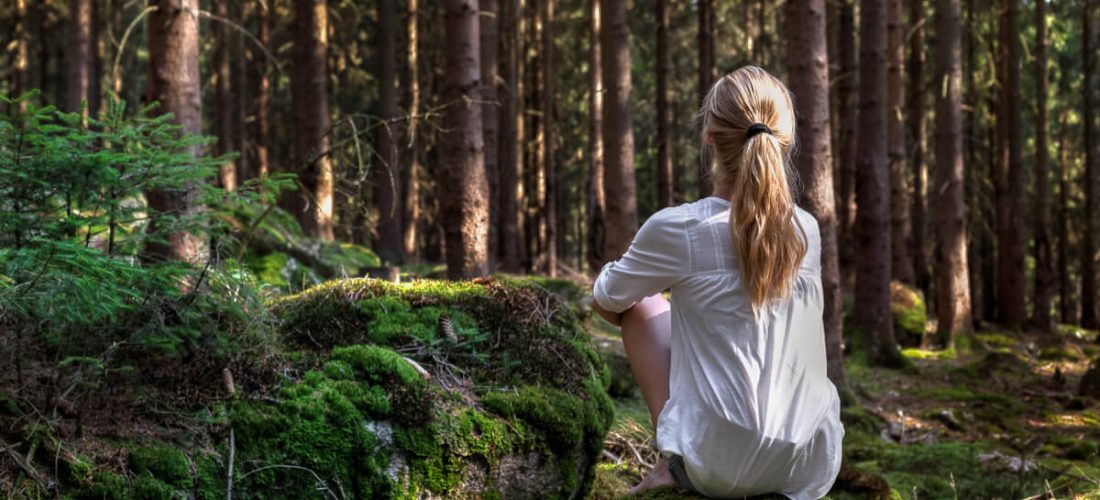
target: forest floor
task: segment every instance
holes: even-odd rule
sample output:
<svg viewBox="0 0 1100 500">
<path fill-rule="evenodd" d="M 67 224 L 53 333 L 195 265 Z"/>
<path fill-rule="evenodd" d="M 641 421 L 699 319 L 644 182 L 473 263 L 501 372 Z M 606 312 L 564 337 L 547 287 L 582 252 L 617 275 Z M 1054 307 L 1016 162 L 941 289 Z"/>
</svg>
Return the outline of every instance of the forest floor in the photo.
<svg viewBox="0 0 1100 500">
<path fill-rule="evenodd" d="M 974 498 L 1100 498 L 1100 402 L 1076 396 L 1077 381 L 1100 351 L 1096 333 L 1065 326 L 1055 335 L 1017 332 L 985 331 L 973 335 L 966 349 L 952 351 L 903 350 L 912 365 L 903 370 L 871 367 L 859 352 L 848 353 L 846 371 L 853 401 L 841 410 L 846 429 L 844 444 L 844 466 L 829 498 L 969 499 Z M 607 438 L 606 449 L 599 467 L 594 498 L 619 498 L 648 472 L 658 457 L 650 446 L 652 432 L 646 407 L 636 392 L 617 398 L 618 418 Z M 621 347 L 617 329 L 598 318 L 588 317 L 585 324 L 606 353 Z M 641 497 L 660 498 L 681 496 L 671 489 L 663 489 Z"/>
</svg>

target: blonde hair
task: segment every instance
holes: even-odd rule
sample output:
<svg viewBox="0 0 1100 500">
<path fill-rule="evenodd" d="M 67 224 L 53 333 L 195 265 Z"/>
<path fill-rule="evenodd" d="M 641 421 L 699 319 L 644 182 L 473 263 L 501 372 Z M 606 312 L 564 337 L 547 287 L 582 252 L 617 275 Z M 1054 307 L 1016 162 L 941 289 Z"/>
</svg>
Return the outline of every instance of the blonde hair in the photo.
<svg viewBox="0 0 1100 500">
<path fill-rule="evenodd" d="M 716 186 L 730 187 L 730 226 L 731 236 L 747 281 L 754 311 L 758 311 L 769 299 L 786 297 L 807 250 L 803 229 L 794 215 L 793 186 L 794 174 L 788 159 L 795 142 L 795 119 L 791 96 L 783 83 L 759 67 L 747 66 L 727 74 L 713 85 L 705 98 L 701 113 L 705 142 L 712 142 L 716 160 L 712 173 Z"/>
</svg>

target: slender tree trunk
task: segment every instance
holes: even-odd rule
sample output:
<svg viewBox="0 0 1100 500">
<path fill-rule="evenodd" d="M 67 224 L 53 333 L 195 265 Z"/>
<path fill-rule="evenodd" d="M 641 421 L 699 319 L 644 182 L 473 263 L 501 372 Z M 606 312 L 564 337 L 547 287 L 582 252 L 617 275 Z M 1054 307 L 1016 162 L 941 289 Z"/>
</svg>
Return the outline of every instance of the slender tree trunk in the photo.
<svg viewBox="0 0 1100 500">
<path fill-rule="evenodd" d="M 545 201 L 543 211 L 545 218 L 545 237 L 546 273 L 552 277 L 557 277 L 558 257 L 557 178 L 556 151 L 555 87 L 554 42 L 554 0 L 542 0 L 542 19 L 541 56 L 543 79 L 542 97 L 543 119 L 542 117 L 544 151 L 543 164 L 545 168 Z"/>
<path fill-rule="evenodd" d="M 519 181 L 520 139 L 517 124 L 520 114 L 517 103 L 521 89 L 519 82 L 519 36 L 518 23 L 520 12 L 520 0 L 502 0 L 501 46 L 503 63 L 501 76 L 504 84 L 499 113 L 500 129 L 499 160 L 499 169 L 498 210 L 500 268 L 507 272 L 518 272 L 520 268 L 519 245 L 519 228 L 517 194 L 517 185 Z"/>
<path fill-rule="evenodd" d="M 821 237 L 821 276 L 825 298 L 824 329 L 829 379 L 842 388 L 845 382 L 843 367 L 842 303 L 837 246 L 837 225 L 832 177 L 831 134 L 829 110 L 829 74 L 826 35 L 825 0 L 789 0 L 787 7 L 787 32 L 790 36 L 787 43 L 788 79 L 792 93 L 798 97 L 796 110 L 798 139 L 801 149 L 794 162 L 805 187 L 802 199 L 803 204 L 818 221 Z"/>
<path fill-rule="evenodd" d="M 910 224 L 910 204 L 904 112 L 904 71 L 905 27 L 903 22 L 902 5 L 901 0 L 887 0 L 888 42 L 887 54 L 888 64 L 888 142 L 891 196 L 892 266 L 893 278 L 903 283 L 911 285 L 915 284 L 912 254 L 912 230 Z"/>
<path fill-rule="evenodd" d="M 484 103 L 482 107 L 482 120 L 484 139 L 485 166 L 489 183 L 489 191 L 491 195 L 489 202 L 490 221 L 489 226 L 489 252 L 490 268 L 496 264 L 499 235 L 499 222 L 500 216 L 498 192 L 500 188 L 499 179 L 499 138 L 500 120 L 497 83 L 499 70 L 498 59 L 501 31 L 499 0 L 481 0 L 480 35 L 482 96 Z"/>
<path fill-rule="evenodd" d="M 92 11 L 92 0 L 70 0 L 70 17 L 71 21 L 69 36 L 68 62 L 66 98 L 65 109 L 70 112 L 83 112 L 84 116 L 88 116 L 88 109 L 82 109 L 82 102 L 87 101 L 90 106 L 93 99 L 91 95 L 93 50 L 92 39 L 93 22 Z"/>
<path fill-rule="evenodd" d="M 1059 302 L 1060 322 L 1065 323 L 1074 323 L 1077 319 L 1073 305 L 1073 284 L 1069 270 L 1070 253 L 1069 230 L 1069 220 L 1071 216 L 1068 197 L 1069 183 L 1067 169 L 1067 157 L 1064 119 L 1059 131 L 1059 144 L 1060 158 L 1058 162 L 1059 192 L 1058 233 L 1058 260 L 1059 292 Z"/>
<path fill-rule="evenodd" d="M 656 0 L 657 34 L 656 95 L 657 133 L 657 148 L 658 152 L 657 167 L 657 202 L 658 208 L 672 206 L 672 163 L 670 155 L 670 145 L 668 89 L 669 59 L 668 44 L 669 14 L 666 0 Z"/>
<path fill-rule="evenodd" d="M 637 221 L 634 170 L 634 145 L 630 104 L 631 88 L 629 31 L 624 0 L 601 0 L 602 23 L 601 28 L 602 71 L 606 92 L 603 110 L 603 131 L 605 150 L 605 195 L 606 207 L 605 244 L 604 257 L 617 260 L 627 249 L 637 229 Z"/>
<path fill-rule="evenodd" d="M 856 177 L 857 149 L 856 120 L 851 117 L 851 111 L 857 108 L 856 91 L 859 80 L 857 53 L 854 0 L 841 0 L 838 23 L 839 29 L 839 63 L 840 73 L 837 78 L 838 107 L 847 118 L 840 120 L 838 148 L 839 168 L 838 216 L 839 220 L 839 256 L 842 284 L 842 289 L 854 290 L 856 245 L 855 222 L 857 213 L 856 198 Z"/>
<path fill-rule="evenodd" d="M 697 4 L 698 12 L 698 30 L 697 37 L 699 66 L 698 71 L 698 98 L 700 103 L 716 80 L 716 73 L 714 41 L 714 11 L 713 0 L 698 0 Z M 698 174 L 699 197 L 702 198 L 710 195 L 713 188 L 710 177 L 712 159 L 706 152 L 701 152 Z M 608 76 L 605 70 L 605 76 Z"/>
<path fill-rule="evenodd" d="M 292 161 L 299 174 L 300 192 L 293 194 L 296 201 L 291 207 L 305 233 L 312 237 L 327 240 L 334 240 L 333 204 L 334 194 L 334 182 L 331 157 L 328 152 L 331 143 L 327 134 L 331 126 L 329 111 L 327 83 L 328 74 L 327 67 L 327 0 L 295 0 L 294 44 L 295 56 L 291 77 L 291 95 L 295 128 Z"/>
<path fill-rule="evenodd" d="M 381 258 L 388 263 L 399 263 L 403 261 L 402 214 L 399 197 L 402 192 L 401 184 L 402 174 L 400 154 L 401 126 L 393 125 L 380 127 L 378 131 L 378 147 L 381 163 L 374 171 L 374 193 L 378 211 L 378 220 L 376 248 Z M 379 12 L 379 48 L 378 52 L 379 112 L 380 117 L 388 122 L 396 119 L 399 115 L 397 103 L 396 36 L 398 25 L 395 0 L 380 0 L 378 4 Z"/>
<path fill-rule="evenodd" d="M 401 185 L 403 195 L 401 199 L 402 213 L 402 231 L 403 253 L 406 258 L 414 262 L 419 261 L 418 226 L 420 219 L 420 190 L 419 181 L 422 168 L 420 164 L 421 153 L 424 149 L 419 142 L 418 125 L 420 110 L 419 51 L 418 20 L 418 0 L 408 0 L 408 6 L 406 22 L 407 46 L 407 64 L 408 112 L 409 118 L 406 134 L 413 151 L 409 156 L 408 168 L 402 170 Z"/>
<path fill-rule="evenodd" d="M 11 96 L 17 97 L 28 91 L 30 86 L 29 75 L 29 40 L 27 0 L 15 0 L 15 17 L 13 39 L 14 46 L 11 67 Z M 19 107 L 21 111 L 25 109 L 25 103 L 20 103 Z"/>
<path fill-rule="evenodd" d="M 199 40 L 199 0 L 151 0 L 150 5 L 158 8 L 149 14 L 149 72 L 147 92 L 148 99 L 161 103 L 158 112 L 173 113 L 173 122 L 182 126 L 188 134 L 202 134 L 202 113 Z M 197 263 L 205 258 L 205 245 L 203 236 L 185 231 L 178 231 L 161 236 L 166 241 L 149 243 L 146 249 L 147 257 L 156 260 L 177 260 Z M 156 213 L 179 217 L 193 214 L 202 210 L 195 187 L 187 186 L 178 190 L 158 190 L 147 193 L 149 207 Z M 191 154 L 197 157 L 202 154 L 200 145 L 190 147 Z M 154 219 L 149 228 L 149 233 L 157 233 L 159 229 Z"/>
<path fill-rule="evenodd" d="M 442 166 L 439 192 L 444 229 L 448 279 L 468 279 L 488 275 L 488 250 L 489 194 L 484 162 L 483 128 L 481 121 L 481 106 L 472 103 L 480 97 L 479 7 L 477 0 L 445 0 L 446 43 L 445 72 L 446 77 L 445 102 L 454 103 L 444 114 L 444 153 L 447 160 Z"/>
<path fill-rule="evenodd" d="M 1007 326 L 1017 328 L 1022 327 L 1026 319 L 1025 241 L 1023 237 L 1023 223 L 1021 205 L 1024 194 L 1021 142 L 1020 110 L 1018 13 L 1018 0 L 1002 0 L 1001 7 L 998 68 L 1001 82 L 999 110 L 997 114 L 998 144 L 998 172 L 994 177 L 996 190 L 997 258 L 997 316 L 1000 322 Z"/>
<path fill-rule="evenodd" d="M 924 0 L 911 0 L 909 19 L 909 49 L 908 64 L 909 86 L 907 96 L 908 102 L 906 115 L 911 145 L 909 149 L 913 183 L 911 206 L 912 238 L 912 251 L 914 275 L 917 287 L 928 297 L 930 290 L 930 279 L 926 249 L 926 225 L 925 182 L 926 170 L 925 161 L 927 142 L 924 111 L 924 61 L 925 55 Z"/>
<path fill-rule="evenodd" d="M 898 351 L 893 331 L 890 282 L 891 274 L 890 190 L 887 131 L 888 127 L 887 58 L 886 0 L 862 0 L 860 21 L 859 138 L 859 155 L 856 194 L 859 207 L 857 218 L 859 258 L 856 267 L 854 323 L 869 338 L 871 356 L 875 363 L 890 366 L 901 365 L 902 359 Z"/>
<path fill-rule="evenodd" d="M 588 0 L 590 13 L 589 42 L 589 107 L 588 111 L 589 155 L 589 166 L 587 187 L 588 245 L 587 259 L 590 272 L 594 274 L 600 270 L 606 261 L 604 257 L 604 221 L 605 207 L 602 120 L 602 106 L 604 90 L 602 86 L 600 31 L 601 21 L 599 0 Z"/>
<path fill-rule="evenodd" d="M 935 344 L 946 347 L 954 346 L 956 336 L 970 331 L 970 293 L 967 262 L 967 240 L 961 111 L 961 34 L 959 0 L 936 0 L 937 48 L 936 87 L 944 90 L 936 93 L 936 151 L 937 165 L 932 193 L 935 208 L 937 245 L 935 273 L 936 277 L 936 308 L 938 323 Z"/>
<path fill-rule="evenodd" d="M 1047 98 L 1046 13 L 1046 0 L 1035 0 L 1036 48 L 1035 76 L 1036 80 L 1036 151 L 1035 174 L 1036 181 L 1035 220 L 1035 274 L 1032 323 L 1042 331 L 1053 331 L 1053 324 L 1051 314 L 1051 291 L 1054 285 L 1051 227 L 1051 204 L 1048 165 L 1047 134 Z"/>
<path fill-rule="evenodd" d="M 269 111 L 271 87 L 268 56 L 266 50 L 254 50 L 255 63 L 258 73 L 255 101 L 256 112 L 255 125 L 255 170 L 252 174 L 261 179 L 266 178 L 270 171 L 269 147 L 270 141 L 270 124 Z M 270 49 L 270 22 L 272 5 L 257 5 L 257 40 L 264 49 Z"/>
<path fill-rule="evenodd" d="M 1096 231 L 1100 229 L 1097 219 L 1097 185 L 1100 180 L 1100 174 L 1096 166 L 1096 156 L 1093 132 L 1093 103 L 1092 74 L 1095 58 L 1093 52 L 1095 48 L 1092 31 L 1092 0 L 1085 0 L 1083 16 L 1084 24 L 1084 39 L 1082 52 L 1084 56 L 1083 114 L 1084 124 L 1085 170 L 1083 176 L 1085 209 L 1084 220 L 1086 226 L 1083 231 L 1080 273 L 1082 279 L 1081 306 L 1081 325 L 1086 328 L 1096 328 L 1098 324 L 1097 312 L 1096 245 Z"/>
<path fill-rule="evenodd" d="M 102 80 L 103 54 L 100 45 L 102 30 L 102 11 L 101 0 L 91 0 L 91 25 L 89 45 L 91 53 L 90 67 L 89 110 L 89 116 L 98 116 L 104 94 L 101 87 Z"/>
<path fill-rule="evenodd" d="M 233 118 L 235 103 L 238 96 L 234 95 L 232 84 L 231 57 L 231 27 L 222 20 L 230 20 L 229 2 L 225 1 L 214 2 L 215 14 L 220 20 L 214 20 L 215 44 L 214 64 L 216 73 L 215 92 L 215 132 L 218 139 L 216 151 L 218 155 L 226 155 L 234 151 L 236 127 Z M 237 171 L 234 159 L 226 159 L 219 168 L 219 185 L 228 191 L 234 190 L 237 186 Z"/>
</svg>

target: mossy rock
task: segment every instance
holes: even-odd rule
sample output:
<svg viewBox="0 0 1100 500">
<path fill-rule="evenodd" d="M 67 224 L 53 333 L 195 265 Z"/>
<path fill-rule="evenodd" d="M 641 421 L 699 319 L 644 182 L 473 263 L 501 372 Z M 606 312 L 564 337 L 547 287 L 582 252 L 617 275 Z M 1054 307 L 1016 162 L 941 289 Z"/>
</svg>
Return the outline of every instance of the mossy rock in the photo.
<svg viewBox="0 0 1100 500">
<path fill-rule="evenodd" d="M 895 335 L 899 344 L 904 347 L 918 347 L 922 345 L 926 330 L 927 312 L 924 300 L 920 291 L 914 288 L 894 280 L 891 284 L 891 311 L 893 318 Z"/>
<path fill-rule="evenodd" d="M 510 280 L 463 282 L 419 281 L 401 285 L 367 278 L 329 282 L 271 303 L 288 343 L 320 359 L 315 368 L 284 384 L 272 398 L 234 402 L 230 414 L 237 441 L 238 467 L 237 498 L 295 498 L 313 496 L 327 488 L 343 498 L 424 497 L 582 498 L 590 491 L 605 435 L 613 419 L 608 370 L 565 303 L 541 287 Z"/>
</svg>

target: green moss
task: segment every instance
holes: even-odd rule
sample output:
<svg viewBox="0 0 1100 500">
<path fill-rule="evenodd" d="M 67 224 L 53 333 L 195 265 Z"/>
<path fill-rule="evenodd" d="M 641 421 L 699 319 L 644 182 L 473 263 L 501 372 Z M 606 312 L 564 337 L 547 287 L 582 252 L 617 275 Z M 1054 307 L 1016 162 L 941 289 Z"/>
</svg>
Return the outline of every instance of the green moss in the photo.
<svg viewBox="0 0 1100 500">
<path fill-rule="evenodd" d="M 891 283 L 891 312 L 893 316 L 895 335 L 902 346 L 918 346 L 922 345 L 926 331 L 927 317 L 926 307 L 921 293 L 916 289 L 896 281 Z"/>
<path fill-rule="evenodd" d="M 932 350 L 916 348 L 906 348 L 902 350 L 902 355 L 910 359 L 931 360 L 938 360 L 957 359 L 957 351 L 953 348 L 942 350 Z"/>
<path fill-rule="evenodd" d="M 123 476 L 109 472 L 98 472 L 94 473 L 88 485 L 75 493 L 74 497 L 78 499 L 99 499 L 122 500 L 130 497 L 129 492 L 129 486 L 126 480 Z"/>
<path fill-rule="evenodd" d="M 130 466 L 137 474 L 150 476 L 172 487 L 183 489 L 190 489 L 192 481 L 189 463 L 186 456 L 178 449 L 167 445 L 159 444 L 154 444 L 146 446 L 139 446 L 132 448 L 130 456 Z"/>
<path fill-rule="evenodd" d="M 134 499 L 141 500 L 152 500 L 183 499 L 187 498 L 186 493 L 176 490 L 170 485 L 153 477 L 143 475 L 136 478 L 133 483 L 131 492 Z"/>
</svg>

